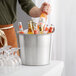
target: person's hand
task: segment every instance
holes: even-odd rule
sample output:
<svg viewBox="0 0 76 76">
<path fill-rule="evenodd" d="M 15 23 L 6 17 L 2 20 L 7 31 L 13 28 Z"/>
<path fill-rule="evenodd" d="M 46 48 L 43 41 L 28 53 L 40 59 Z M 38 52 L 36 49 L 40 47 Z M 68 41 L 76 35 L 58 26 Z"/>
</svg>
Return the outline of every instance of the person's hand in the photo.
<svg viewBox="0 0 76 76">
<path fill-rule="evenodd" d="M 51 7 L 49 3 L 44 2 L 41 7 L 41 9 L 40 7 L 41 12 L 45 12 L 46 14 L 50 14 L 51 10 Z"/>
<path fill-rule="evenodd" d="M 36 6 L 34 7 L 29 11 L 29 15 L 33 17 L 40 17 L 41 13 L 44 12 L 48 15 L 48 13 L 49 15 L 51 11 L 51 7 L 50 4 L 49 4 L 45 2 L 44 2 L 41 7 L 41 8 L 36 7 Z"/>
</svg>

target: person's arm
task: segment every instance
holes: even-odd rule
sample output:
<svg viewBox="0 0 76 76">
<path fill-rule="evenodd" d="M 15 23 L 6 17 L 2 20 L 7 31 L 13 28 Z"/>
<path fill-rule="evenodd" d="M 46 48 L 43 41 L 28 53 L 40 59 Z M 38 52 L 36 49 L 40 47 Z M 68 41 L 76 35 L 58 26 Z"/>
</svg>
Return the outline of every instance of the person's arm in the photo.
<svg viewBox="0 0 76 76">
<path fill-rule="evenodd" d="M 36 5 L 31 1 L 33 0 L 19 0 L 19 2 L 23 10 L 29 15 L 33 17 L 39 17 L 40 16 L 42 12 L 46 12 L 48 14 L 50 10 L 50 5 L 48 3 L 44 2 L 41 7 L 41 8 L 36 7 Z"/>
<path fill-rule="evenodd" d="M 36 6 L 32 1 L 33 0 L 18 0 L 20 4 L 22 9 L 29 15 L 30 15 L 29 12 L 33 7 L 37 7 Z"/>
</svg>

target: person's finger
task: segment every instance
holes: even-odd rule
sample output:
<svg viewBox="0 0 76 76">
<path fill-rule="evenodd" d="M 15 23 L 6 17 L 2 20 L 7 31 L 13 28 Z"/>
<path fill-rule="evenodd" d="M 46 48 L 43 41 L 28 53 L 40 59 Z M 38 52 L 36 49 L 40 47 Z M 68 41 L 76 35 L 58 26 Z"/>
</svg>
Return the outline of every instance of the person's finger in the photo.
<svg viewBox="0 0 76 76">
<path fill-rule="evenodd" d="M 50 14 L 51 10 L 51 8 L 46 6 L 43 8 L 43 12 L 47 12 L 45 13 Z"/>
<path fill-rule="evenodd" d="M 51 7 L 51 5 L 49 4 L 47 5 Z"/>
<path fill-rule="evenodd" d="M 52 13 L 51 12 L 51 7 L 49 7 L 48 14 Z"/>
<path fill-rule="evenodd" d="M 47 5 L 49 4 L 46 2 L 45 1 L 42 5 L 46 6 Z"/>
<path fill-rule="evenodd" d="M 48 10 L 46 9 L 42 11 L 45 12 L 47 14 L 48 14 Z"/>
<path fill-rule="evenodd" d="M 50 7 L 49 3 L 46 7 L 45 5 L 43 9 L 49 9 Z"/>
<path fill-rule="evenodd" d="M 42 9 L 45 10 L 49 10 L 49 7 L 46 6 Z"/>
</svg>

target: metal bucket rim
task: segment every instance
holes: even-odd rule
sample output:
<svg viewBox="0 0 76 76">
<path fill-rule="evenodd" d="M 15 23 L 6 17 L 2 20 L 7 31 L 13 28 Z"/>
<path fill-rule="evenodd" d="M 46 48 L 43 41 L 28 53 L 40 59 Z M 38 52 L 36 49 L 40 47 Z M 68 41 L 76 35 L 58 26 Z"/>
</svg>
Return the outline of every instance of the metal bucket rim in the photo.
<svg viewBox="0 0 76 76">
<path fill-rule="evenodd" d="M 18 33 L 18 34 L 23 35 L 34 36 L 39 36 L 48 35 L 52 35 L 52 33 L 44 34 L 22 34 Z"/>
</svg>

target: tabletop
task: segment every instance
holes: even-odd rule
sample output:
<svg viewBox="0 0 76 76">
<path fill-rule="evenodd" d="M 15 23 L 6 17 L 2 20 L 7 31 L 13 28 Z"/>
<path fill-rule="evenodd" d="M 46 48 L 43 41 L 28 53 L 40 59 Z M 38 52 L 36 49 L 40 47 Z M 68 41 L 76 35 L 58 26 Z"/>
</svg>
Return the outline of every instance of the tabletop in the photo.
<svg viewBox="0 0 76 76">
<path fill-rule="evenodd" d="M 62 61 L 51 61 L 49 65 L 41 66 L 26 66 L 22 65 L 13 67 L 0 67 L 0 76 L 61 76 L 62 70 L 63 72 L 64 62 Z"/>
</svg>

